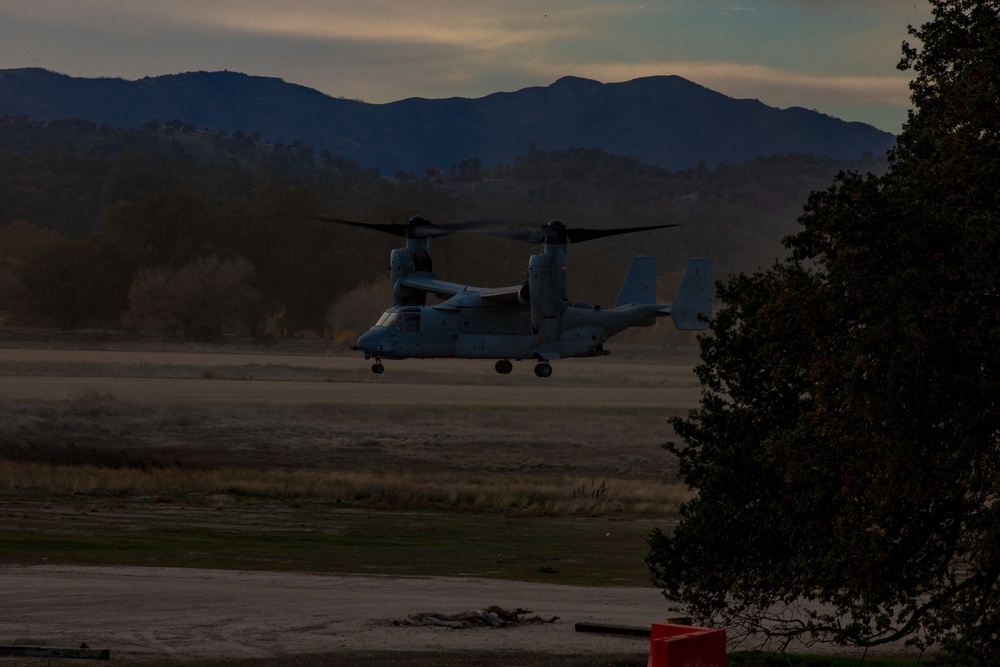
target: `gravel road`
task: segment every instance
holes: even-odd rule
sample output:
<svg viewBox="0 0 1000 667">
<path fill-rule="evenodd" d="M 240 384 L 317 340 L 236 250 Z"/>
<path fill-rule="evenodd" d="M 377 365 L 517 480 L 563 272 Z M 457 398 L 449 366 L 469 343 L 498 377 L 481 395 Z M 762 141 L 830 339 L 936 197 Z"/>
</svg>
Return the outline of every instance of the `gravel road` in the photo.
<svg viewBox="0 0 1000 667">
<path fill-rule="evenodd" d="M 0 566 L 0 590 L 3 601 L 0 622 L 0 643 L 78 646 L 84 641 L 92 648 L 109 649 L 115 661 L 136 661 L 153 657 L 183 660 L 201 658 L 265 658 L 299 654 L 365 650 L 408 651 L 508 650 L 514 648 L 560 653 L 644 653 L 649 650 L 645 639 L 575 632 L 575 622 L 646 626 L 669 615 L 664 598 L 654 589 L 577 587 L 463 578 L 401 578 L 134 567 L 35 566 Z M 543 617 L 559 616 L 555 623 L 521 625 L 496 629 L 477 627 L 460 630 L 394 624 L 417 612 L 456 613 L 495 605 L 508 609 L 523 607 Z"/>
</svg>

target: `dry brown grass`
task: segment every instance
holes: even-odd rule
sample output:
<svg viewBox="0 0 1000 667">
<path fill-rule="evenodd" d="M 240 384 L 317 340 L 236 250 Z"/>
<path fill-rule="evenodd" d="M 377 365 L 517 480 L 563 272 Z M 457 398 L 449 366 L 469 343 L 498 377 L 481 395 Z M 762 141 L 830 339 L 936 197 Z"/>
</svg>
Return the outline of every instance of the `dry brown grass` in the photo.
<svg viewBox="0 0 1000 667">
<path fill-rule="evenodd" d="M 671 435 L 665 418 L 682 410 L 676 406 L 648 407 L 578 406 L 573 397 L 588 387 L 676 387 L 687 395 L 698 395 L 690 369 L 693 359 L 672 353 L 659 361 L 649 348 L 638 348 L 642 355 L 615 361 L 565 362 L 556 377 L 542 385 L 566 404 L 525 402 L 513 405 L 405 405 L 388 397 L 401 391 L 430 392 L 436 387 L 514 382 L 540 385 L 530 370 L 514 380 L 493 374 L 491 365 L 450 360 L 402 362 L 392 368 L 392 384 L 375 387 L 370 403 L 292 403 L 280 399 L 297 386 L 323 387 L 316 380 L 369 387 L 373 377 L 362 360 L 333 353 L 321 340 L 311 354 L 303 354 L 300 341 L 291 354 L 229 351 L 206 354 L 190 348 L 183 351 L 0 349 L 0 376 L 39 377 L 53 398 L 13 396 L 0 403 L 0 489 L 15 493 L 29 490 L 61 494 L 141 494 L 150 495 L 234 493 L 287 498 L 319 498 L 373 507 L 409 508 L 440 507 L 555 515 L 672 514 L 688 494 L 676 477 L 676 461 L 660 447 Z M 115 378 L 148 379 L 164 392 L 173 391 L 172 377 L 219 387 L 218 379 L 230 380 L 224 402 L 176 405 L 165 395 L 131 396 Z M 239 393 L 262 385 L 262 380 L 280 381 L 274 397 L 240 399 Z M 112 378 L 104 381 L 70 391 L 65 378 Z"/>
<path fill-rule="evenodd" d="M 674 514 L 679 504 L 690 497 L 683 485 L 623 479 L 582 479 L 558 476 L 492 475 L 473 476 L 456 472 L 406 473 L 384 473 L 353 471 L 269 470 L 246 468 L 188 469 L 177 467 L 111 467 L 0 460 L 0 490 L 13 493 L 29 491 L 50 494 L 100 495 L 133 494 L 165 497 L 176 494 L 240 494 L 296 499 L 317 499 L 365 506 L 401 509 L 445 507 L 479 511 L 501 511 L 548 515 Z"/>
</svg>

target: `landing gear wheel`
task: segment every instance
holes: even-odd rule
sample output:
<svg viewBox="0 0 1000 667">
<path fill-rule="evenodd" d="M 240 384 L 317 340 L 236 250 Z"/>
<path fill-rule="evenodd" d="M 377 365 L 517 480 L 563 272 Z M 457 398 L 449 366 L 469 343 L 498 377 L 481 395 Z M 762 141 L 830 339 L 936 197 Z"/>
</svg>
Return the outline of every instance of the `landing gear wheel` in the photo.
<svg viewBox="0 0 1000 667">
<path fill-rule="evenodd" d="M 376 374 L 380 374 L 384 372 L 384 368 L 383 363 L 377 362 L 371 366 L 372 372 Z"/>
<path fill-rule="evenodd" d="M 508 360 L 504 359 L 496 361 L 495 368 L 496 372 L 500 374 L 507 374 L 511 373 L 513 368 L 512 363 Z"/>
<path fill-rule="evenodd" d="M 543 378 L 549 378 L 552 374 L 553 370 L 550 364 L 546 363 L 540 363 L 535 366 L 534 373 L 535 371 L 536 376 Z"/>
</svg>

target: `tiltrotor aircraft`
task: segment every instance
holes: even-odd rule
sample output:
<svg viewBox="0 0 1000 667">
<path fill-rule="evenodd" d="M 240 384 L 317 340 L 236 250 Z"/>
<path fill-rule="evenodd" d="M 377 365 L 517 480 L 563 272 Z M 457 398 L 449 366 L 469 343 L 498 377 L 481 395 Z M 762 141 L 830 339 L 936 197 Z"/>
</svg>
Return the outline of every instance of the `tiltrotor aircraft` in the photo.
<svg viewBox="0 0 1000 667">
<path fill-rule="evenodd" d="M 512 372 L 512 360 L 535 359 L 535 375 L 544 378 L 552 375 L 551 361 L 563 358 L 608 355 L 602 344 L 612 336 L 629 327 L 654 325 L 656 317 L 669 315 L 678 330 L 708 329 L 713 297 L 712 260 L 690 259 L 673 304 L 656 304 L 656 262 L 654 257 L 634 257 L 614 307 L 606 309 L 581 303 L 571 304 L 566 297 L 567 244 L 609 236 L 676 226 L 664 225 L 603 230 L 572 229 L 555 220 L 535 230 L 481 230 L 482 223 L 435 224 L 416 216 L 407 223 L 367 223 L 320 216 L 319 220 L 368 228 L 404 237 L 407 245 L 391 252 L 391 272 L 395 305 L 386 310 L 376 324 L 359 338 L 354 349 L 363 352 L 366 359 L 374 358 L 373 373 L 383 373 L 382 359 L 431 358 L 447 357 L 496 360 L 495 370 L 503 375 Z M 544 244 L 541 253 L 530 256 L 527 280 L 522 284 L 496 288 L 482 288 L 442 281 L 434 276 L 429 250 L 429 239 L 451 233 L 481 233 Z M 426 306 L 427 292 L 445 300 Z"/>
</svg>

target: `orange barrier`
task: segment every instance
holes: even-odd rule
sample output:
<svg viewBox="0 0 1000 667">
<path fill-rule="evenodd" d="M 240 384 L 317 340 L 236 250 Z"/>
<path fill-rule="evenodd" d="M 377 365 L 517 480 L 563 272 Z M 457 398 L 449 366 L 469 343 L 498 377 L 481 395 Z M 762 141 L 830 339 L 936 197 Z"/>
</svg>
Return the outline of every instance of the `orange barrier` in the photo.
<svg viewBox="0 0 1000 667">
<path fill-rule="evenodd" d="M 726 630 L 720 630 L 682 625 L 653 623 L 651 629 L 650 657 L 646 667 L 726 667 Z"/>
</svg>

